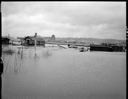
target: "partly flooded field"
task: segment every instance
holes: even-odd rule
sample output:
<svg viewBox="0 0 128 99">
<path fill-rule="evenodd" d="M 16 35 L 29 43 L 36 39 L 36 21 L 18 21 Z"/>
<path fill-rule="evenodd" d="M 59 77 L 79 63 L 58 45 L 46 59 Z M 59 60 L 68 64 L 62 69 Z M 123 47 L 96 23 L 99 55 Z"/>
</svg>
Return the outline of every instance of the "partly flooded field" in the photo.
<svg viewBox="0 0 128 99">
<path fill-rule="evenodd" d="M 54 46 L 55 47 L 50 46 L 42 47 L 37 47 L 36 49 L 36 53 L 34 47 L 24 47 L 22 51 L 22 47 L 14 46 L 16 47 L 10 47 L 16 51 L 11 55 L 5 54 L 4 52 L 2 57 L 4 64 L 4 72 L 2 76 L 2 98 L 5 99 L 127 99 L 125 98 L 126 92 L 126 53 L 124 52 L 79 52 L 79 50 L 73 49 L 65 49 L 60 47 Z M 2 48 L 5 49 L 7 48 Z"/>
</svg>

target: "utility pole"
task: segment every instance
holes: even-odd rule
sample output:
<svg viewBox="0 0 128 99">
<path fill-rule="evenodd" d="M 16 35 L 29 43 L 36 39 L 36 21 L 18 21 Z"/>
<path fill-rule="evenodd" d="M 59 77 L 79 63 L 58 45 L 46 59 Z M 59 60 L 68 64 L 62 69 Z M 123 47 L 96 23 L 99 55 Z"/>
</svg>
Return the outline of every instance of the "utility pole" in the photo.
<svg viewBox="0 0 128 99">
<path fill-rule="evenodd" d="M 34 38 L 35 36 L 35 44 L 34 42 L 35 46 L 35 56 L 36 54 L 36 44 L 37 46 L 36 41 L 37 34 L 36 32 Z"/>
</svg>

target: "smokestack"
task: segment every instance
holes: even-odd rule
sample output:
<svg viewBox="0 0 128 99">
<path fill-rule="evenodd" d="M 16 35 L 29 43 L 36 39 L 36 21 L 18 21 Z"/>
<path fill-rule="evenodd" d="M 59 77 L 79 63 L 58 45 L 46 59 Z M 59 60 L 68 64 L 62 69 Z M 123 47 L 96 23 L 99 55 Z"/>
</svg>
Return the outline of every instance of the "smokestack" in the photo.
<svg viewBox="0 0 128 99">
<path fill-rule="evenodd" d="M 35 37 L 37 37 L 37 33 L 35 33 Z"/>
</svg>

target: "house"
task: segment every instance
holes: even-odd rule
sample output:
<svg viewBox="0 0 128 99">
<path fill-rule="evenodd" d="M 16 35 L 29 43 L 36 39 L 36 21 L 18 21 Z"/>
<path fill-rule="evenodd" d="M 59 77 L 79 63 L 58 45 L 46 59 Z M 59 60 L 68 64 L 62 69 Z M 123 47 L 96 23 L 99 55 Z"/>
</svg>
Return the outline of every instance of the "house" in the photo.
<svg viewBox="0 0 128 99">
<path fill-rule="evenodd" d="M 35 38 L 36 40 L 36 45 L 40 45 L 45 46 L 45 40 L 40 36 L 35 36 L 37 37 L 33 36 L 28 36 L 24 38 L 24 45 L 35 45 Z"/>
<path fill-rule="evenodd" d="M 2 37 L 2 44 L 9 44 L 10 42 L 10 38 L 5 36 L 6 37 Z"/>
</svg>

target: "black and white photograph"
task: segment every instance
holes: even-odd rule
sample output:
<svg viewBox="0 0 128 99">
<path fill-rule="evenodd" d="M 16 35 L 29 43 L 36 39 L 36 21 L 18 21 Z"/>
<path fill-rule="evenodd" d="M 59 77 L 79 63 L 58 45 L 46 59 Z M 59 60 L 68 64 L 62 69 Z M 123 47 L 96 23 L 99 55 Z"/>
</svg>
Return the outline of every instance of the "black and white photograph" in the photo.
<svg viewBox="0 0 128 99">
<path fill-rule="evenodd" d="M 119 2 L 113 1 L 109 2 L 101 1 L 98 2 L 94 1 L 31 1 L 1 1 L 1 64 L 2 62 L 1 68 L 4 70 L 1 70 L 1 98 L 4 99 L 126 99 L 126 32 L 127 28 L 126 25 L 126 1 Z"/>
</svg>

